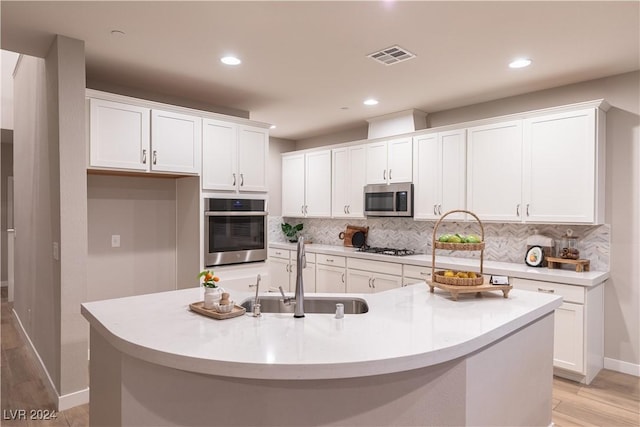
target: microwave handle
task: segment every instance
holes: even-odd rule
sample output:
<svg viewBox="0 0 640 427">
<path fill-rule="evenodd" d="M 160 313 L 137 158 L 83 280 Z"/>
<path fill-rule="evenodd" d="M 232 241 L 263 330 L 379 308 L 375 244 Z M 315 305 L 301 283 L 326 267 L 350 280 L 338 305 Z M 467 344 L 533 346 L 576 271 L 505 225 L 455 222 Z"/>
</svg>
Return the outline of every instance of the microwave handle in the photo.
<svg viewBox="0 0 640 427">
<path fill-rule="evenodd" d="M 206 211 L 205 216 L 221 217 L 226 216 L 267 216 L 269 212 L 263 211 L 258 211 L 260 212 L 252 211 Z"/>
</svg>

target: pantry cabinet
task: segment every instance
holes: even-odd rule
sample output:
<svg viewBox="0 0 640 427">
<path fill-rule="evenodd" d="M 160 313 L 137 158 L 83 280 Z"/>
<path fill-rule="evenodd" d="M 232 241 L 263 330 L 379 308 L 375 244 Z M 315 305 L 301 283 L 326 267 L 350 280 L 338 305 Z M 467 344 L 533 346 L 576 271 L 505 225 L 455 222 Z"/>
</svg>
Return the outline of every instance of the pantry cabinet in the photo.
<svg viewBox="0 0 640 427">
<path fill-rule="evenodd" d="M 384 184 L 400 182 L 412 182 L 412 138 L 409 137 L 370 143 L 366 145 L 366 184 Z"/>
<path fill-rule="evenodd" d="M 247 192 L 267 192 L 268 131 L 262 128 L 240 125 L 219 120 L 205 119 L 203 123 L 203 142 L 202 181 L 203 189 L 212 190 Z"/>
<path fill-rule="evenodd" d="M 290 217 L 331 217 L 331 149 L 300 154 L 283 154 L 282 159 L 282 215 Z"/>
<path fill-rule="evenodd" d="M 413 151 L 414 215 L 415 219 L 438 219 L 448 211 L 456 209 L 466 209 L 466 131 L 463 129 L 417 136 L 413 140 Z M 464 219 L 464 214 L 451 214 L 450 219 Z"/>
<path fill-rule="evenodd" d="M 332 150 L 332 204 L 332 217 L 337 218 L 363 218 L 363 189 L 366 183 L 366 145 L 356 145 L 358 146 L 345 147 Z"/>
<path fill-rule="evenodd" d="M 548 282 L 517 278 L 513 278 L 511 283 L 514 288 L 538 292 L 557 294 L 563 296 L 563 304 L 555 310 L 554 329 L 554 374 L 564 377 L 589 384 L 603 367 L 604 358 L 603 301 L 603 285 L 599 285 L 591 287 L 575 286 L 562 283 Z"/>
</svg>

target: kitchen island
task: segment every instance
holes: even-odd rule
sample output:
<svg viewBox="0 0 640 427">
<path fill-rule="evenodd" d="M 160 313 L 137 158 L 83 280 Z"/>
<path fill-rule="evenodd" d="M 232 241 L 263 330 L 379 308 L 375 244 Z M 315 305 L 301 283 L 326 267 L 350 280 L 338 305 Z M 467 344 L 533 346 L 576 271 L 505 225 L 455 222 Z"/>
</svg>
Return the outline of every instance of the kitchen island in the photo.
<svg viewBox="0 0 640 427">
<path fill-rule="evenodd" d="M 453 301 L 440 291 L 431 294 L 423 283 L 381 293 L 351 296 L 365 299 L 370 307 L 366 314 L 348 314 L 341 320 L 330 314 L 308 314 L 300 320 L 289 314 L 263 314 L 258 318 L 246 315 L 221 322 L 189 311 L 189 304 L 202 299 L 202 289 L 190 289 L 82 304 L 82 312 L 91 325 L 90 400 L 92 425 L 248 425 L 350 425 L 550 425 L 551 419 L 553 312 L 562 303 L 559 296 L 515 290 L 505 299 L 500 292 Z M 252 297 L 251 293 L 235 291 L 231 297 L 239 302 Z"/>
</svg>

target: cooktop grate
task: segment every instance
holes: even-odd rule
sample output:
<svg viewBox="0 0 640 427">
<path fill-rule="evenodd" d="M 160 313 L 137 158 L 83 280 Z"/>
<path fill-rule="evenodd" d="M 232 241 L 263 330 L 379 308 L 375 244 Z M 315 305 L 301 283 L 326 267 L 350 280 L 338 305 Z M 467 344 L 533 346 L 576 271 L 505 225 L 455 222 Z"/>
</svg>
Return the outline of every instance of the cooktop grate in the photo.
<svg viewBox="0 0 640 427">
<path fill-rule="evenodd" d="M 366 246 L 359 248 L 359 252 L 373 253 L 380 254 L 395 256 L 405 256 L 414 255 L 415 251 L 408 249 L 400 249 L 384 247 L 375 247 Z"/>
</svg>

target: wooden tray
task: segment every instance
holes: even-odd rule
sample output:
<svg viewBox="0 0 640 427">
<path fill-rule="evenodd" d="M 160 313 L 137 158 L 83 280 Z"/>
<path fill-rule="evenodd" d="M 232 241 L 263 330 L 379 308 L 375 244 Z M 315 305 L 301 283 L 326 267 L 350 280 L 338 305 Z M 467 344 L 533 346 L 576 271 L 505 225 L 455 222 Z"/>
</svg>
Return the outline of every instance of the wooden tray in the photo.
<svg viewBox="0 0 640 427">
<path fill-rule="evenodd" d="M 457 301 L 459 294 L 470 293 L 475 293 L 476 297 L 480 297 L 482 292 L 495 291 L 499 290 L 503 292 L 503 297 L 508 298 L 509 291 L 512 289 L 512 285 L 500 285 L 484 284 L 476 286 L 459 286 L 443 284 L 430 281 L 426 281 L 430 288 L 430 292 L 433 293 L 435 287 L 450 292 L 453 300 Z"/>
<path fill-rule="evenodd" d="M 204 309 L 204 301 L 198 301 L 200 302 L 191 303 L 189 306 L 190 310 L 195 312 L 218 320 L 223 320 L 243 315 L 247 311 L 243 306 L 235 305 L 231 312 L 227 313 L 220 313 L 212 309 Z"/>
<path fill-rule="evenodd" d="M 548 257 L 546 260 L 548 264 L 548 269 L 553 269 L 557 267 L 560 268 L 559 264 L 571 264 L 575 265 L 575 271 L 577 272 L 590 271 L 590 261 L 586 259 L 576 259 L 578 260 L 560 258 L 552 257 Z"/>
</svg>

